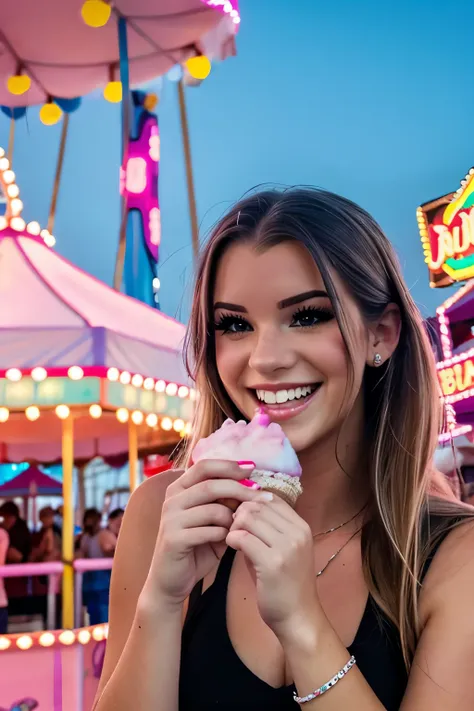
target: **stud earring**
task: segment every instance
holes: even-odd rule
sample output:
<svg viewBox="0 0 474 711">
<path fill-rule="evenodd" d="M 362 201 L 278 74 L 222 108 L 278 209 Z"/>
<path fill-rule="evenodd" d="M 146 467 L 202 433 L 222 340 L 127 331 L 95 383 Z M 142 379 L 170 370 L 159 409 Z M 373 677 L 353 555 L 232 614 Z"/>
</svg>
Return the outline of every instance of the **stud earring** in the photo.
<svg viewBox="0 0 474 711">
<path fill-rule="evenodd" d="M 382 357 L 379 353 L 375 353 L 373 360 L 373 365 L 376 367 L 380 366 L 382 363 Z"/>
</svg>

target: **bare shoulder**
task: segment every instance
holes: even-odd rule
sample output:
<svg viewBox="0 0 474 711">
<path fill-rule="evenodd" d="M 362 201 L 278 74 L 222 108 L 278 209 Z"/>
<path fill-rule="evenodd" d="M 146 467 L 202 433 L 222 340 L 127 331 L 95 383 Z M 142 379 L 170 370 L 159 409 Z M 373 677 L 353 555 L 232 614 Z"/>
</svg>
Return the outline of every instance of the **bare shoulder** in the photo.
<svg viewBox="0 0 474 711">
<path fill-rule="evenodd" d="M 474 654 L 474 617 L 472 613 L 472 592 L 474 588 L 474 519 L 468 520 L 451 531 L 441 545 L 435 556 L 424 581 L 420 597 L 421 634 L 417 646 L 406 693 L 401 707 L 401 711 L 417 711 L 424 708 L 433 711 L 472 711 L 474 694 L 474 676 L 469 668 Z"/>
<path fill-rule="evenodd" d="M 126 508 L 115 552 L 110 591 L 109 634 L 106 655 L 98 692 L 99 695 L 113 672 L 129 634 L 136 610 L 137 602 L 147 577 L 154 551 L 161 518 L 161 511 L 168 486 L 176 480 L 183 472 L 176 470 L 172 470 L 146 480 L 133 494 Z"/>
<path fill-rule="evenodd" d="M 430 566 L 425 579 L 420 597 L 420 610 L 422 619 L 427 617 L 456 596 L 457 601 L 465 595 L 472 599 L 472 592 L 474 588 L 474 507 L 473 516 L 450 531 L 440 546 Z"/>
</svg>

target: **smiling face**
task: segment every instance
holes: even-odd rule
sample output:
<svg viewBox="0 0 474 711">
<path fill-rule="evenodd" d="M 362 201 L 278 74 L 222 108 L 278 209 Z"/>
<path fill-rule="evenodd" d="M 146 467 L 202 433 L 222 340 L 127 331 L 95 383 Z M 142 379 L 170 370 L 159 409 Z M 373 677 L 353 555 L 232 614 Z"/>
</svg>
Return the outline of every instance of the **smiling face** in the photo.
<svg viewBox="0 0 474 711">
<path fill-rule="evenodd" d="M 264 251 L 257 251 L 252 243 L 233 244 L 225 252 L 218 265 L 214 295 L 215 317 L 215 340 L 217 368 L 224 387 L 237 408 L 249 419 L 260 404 L 271 418 L 281 424 L 296 451 L 306 450 L 318 442 L 338 434 L 343 424 L 359 433 L 363 417 L 361 384 L 370 348 L 369 333 L 356 304 L 335 274 L 332 278 L 351 329 L 357 359 L 350 364 L 345 344 L 318 268 L 304 247 L 296 242 L 283 242 Z"/>
</svg>

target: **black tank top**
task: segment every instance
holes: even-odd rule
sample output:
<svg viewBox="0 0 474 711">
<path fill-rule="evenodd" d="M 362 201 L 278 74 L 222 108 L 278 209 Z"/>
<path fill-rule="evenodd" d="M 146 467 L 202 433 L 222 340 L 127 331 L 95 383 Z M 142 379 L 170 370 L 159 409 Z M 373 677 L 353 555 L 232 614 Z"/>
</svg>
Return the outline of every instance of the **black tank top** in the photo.
<svg viewBox="0 0 474 711">
<path fill-rule="evenodd" d="M 179 711 L 209 711 L 213 708 L 226 711 L 296 711 L 298 706 L 293 699 L 294 685 L 273 688 L 253 674 L 239 658 L 233 647 L 227 631 L 226 616 L 227 589 L 235 553 L 229 547 L 221 560 L 214 583 L 202 594 L 202 580 L 194 589 L 190 597 L 188 611 L 183 629 L 182 642 L 180 684 Z M 348 653 L 355 656 L 359 669 L 374 692 L 387 711 L 398 711 L 406 688 L 408 679 L 402 655 L 399 632 L 376 605 L 370 596 L 354 640 L 348 649 Z M 423 571 L 424 576 L 439 546 L 440 540 L 432 552 Z"/>
</svg>

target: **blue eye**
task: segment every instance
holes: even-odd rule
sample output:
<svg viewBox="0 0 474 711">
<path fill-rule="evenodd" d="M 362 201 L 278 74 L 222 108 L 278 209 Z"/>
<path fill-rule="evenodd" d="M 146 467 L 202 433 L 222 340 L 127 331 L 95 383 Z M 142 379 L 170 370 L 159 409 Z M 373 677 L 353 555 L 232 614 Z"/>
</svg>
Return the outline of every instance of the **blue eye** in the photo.
<svg viewBox="0 0 474 711">
<path fill-rule="evenodd" d="M 311 306 L 306 306 L 297 310 L 289 327 L 296 328 L 311 328 L 321 323 L 324 323 L 332 320 L 334 316 L 333 312 L 330 309 Z"/>
<path fill-rule="evenodd" d="M 224 334 L 230 334 L 243 333 L 251 330 L 251 327 L 248 321 L 240 316 L 229 314 L 222 314 L 218 320 L 214 325 L 215 331 L 220 331 Z"/>
</svg>

